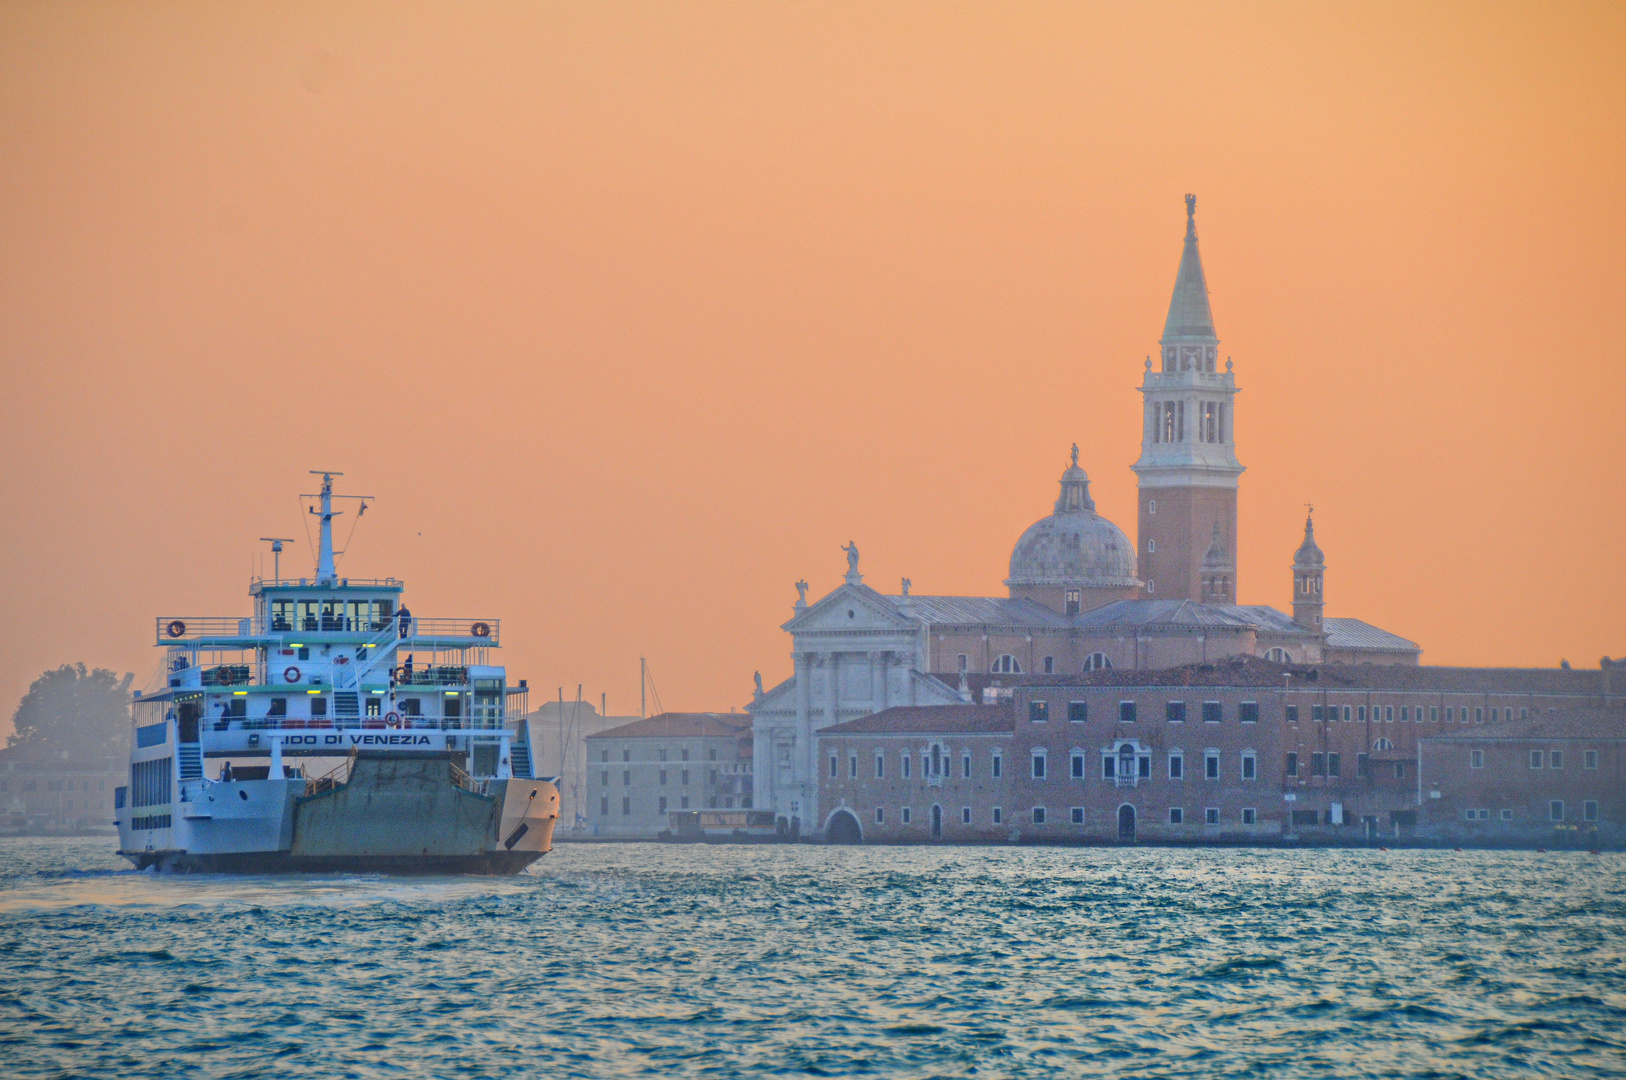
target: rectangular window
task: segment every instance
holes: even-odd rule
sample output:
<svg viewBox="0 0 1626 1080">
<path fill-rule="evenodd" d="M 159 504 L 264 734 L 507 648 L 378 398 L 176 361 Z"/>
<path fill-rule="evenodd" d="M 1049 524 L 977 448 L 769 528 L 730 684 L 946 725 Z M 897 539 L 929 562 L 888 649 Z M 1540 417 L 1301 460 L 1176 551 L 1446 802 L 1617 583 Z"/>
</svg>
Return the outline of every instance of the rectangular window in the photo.
<svg viewBox="0 0 1626 1080">
<path fill-rule="evenodd" d="M 858 772 L 858 760 L 856 756 L 849 756 L 849 779 L 856 779 Z"/>
<path fill-rule="evenodd" d="M 878 779 L 884 778 L 885 773 L 884 756 L 877 753 L 875 760 L 875 777 Z"/>
<path fill-rule="evenodd" d="M 1585 821 L 1590 822 L 1596 822 L 1598 819 L 1598 802 L 1593 800 L 1584 801 L 1583 808 L 1583 816 Z"/>
<path fill-rule="evenodd" d="M 601 816 L 607 817 L 609 812 L 609 796 L 601 796 L 600 805 L 600 810 Z"/>
<path fill-rule="evenodd" d="M 993 824 L 997 825 L 1002 823 L 1002 808 L 996 806 L 992 808 L 992 820 Z"/>
<path fill-rule="evenodd" d="M 1499 709 L 1493 706 L 1490 710 L 1490 721 L 1495 724 L 1499 719 Z"/>
<path fill-rule="evenodd" d="M 688 794 L 684 794 L 680 796 L 680 809 L 688 809 L 690 804 L 690 798 Z"/>
<path fill-rule="evenodd" d="M 1035 724 L 1046 723 L 1048 719 L 1048 701 L 1032 700 L 1029 704 L 1029 722 Z"/>
<path fill-rule="evenodd" d="M 1558 750 L 1552 750 L 1549 755 L 1551 769 L 1561 769 L 1563 766 L 1563 752 Z"/>
<path fill-rule="evenodd" d="M 1205 808 L 1205 823 L 1209 825 L 1215 825 L 1219 824 L 1219 808 Z"/>
<path fill-rule="evenodd" d="M 1312 705 L 1312 721 L 1317 722 L 1324 722 L 1324 708 L 1320 705 Z"/>
<path fill-rule="evenodd" d="M 1342 718 L 1344 722 L 1351 722 L 1351 707 L 1347 705 L 1343 707 L 1343 713 Z"/>
<path fill-rule="evenodd" d="M 1136 721 L 1136 702 L 1132 701 L 1121 701 L 1119 707 L 1119 723 L 1131 723 Z"/>
<path fill-rule="evenodd" d="M 1256 808 L 1243 808 L 1241 812 L 1242 816 L 1242 823 L 1245 825 L 1254 825 L 1256 822 Z"/>
<path fill-rule="evenodd" d="M 902 757 L 901 762 L 902 766 L 900 775 L 904 778 L 909 778 L 911 774 L 911 757 L 906 752 Z"/>
<path fill-rule="evenodd" d="M 661 796 L 658 800 L 658 813 L 663 814 L 667 813 L 668 800 L 666 796 Z"/>
<path fill-rule="evenodd" d="M 965 672 L 968 668 L 968 659 L 967 654 L 958 654 L 958 671 Z"/>
<path fill-rule="evenodd" d="M 1046 808 L 1041 806 L 1037 806 L 1032 809 L 1032 820 L 1035 825 L 1042 825 L 1046 823 Z"/>
<path fill-rule="evenodd" d="M 686 747 L 680 751 L 680 756 L 682 761 L 689 761 L 689 751 Z"/>
<path fill-rule="evenodd" d="M 1564 804 L 1562 800 L 1551 800 L 1549 804 L 1549 815 L 1551 821 L 1560 822 L 1564 820 Z"/>
<path fill-rule="evenodd" d="M 1438 722 L 1439 716 L 1439 708 L 1436 706 L 1429 708 L 1429 722 Z"/>
<path fill-rule="evenodd" d="M 624 817 L 630 815 L 631 809 L 630 805 L 631 801 L 629 796 L 623 796 L 621 802 L 621 812 Z"/>
<path fill-rule="evenodd" d="M 972 769 L 972 756 L 967 752 L 962 759 L 962 777 L 968 779 L 971 777 Z"/>
<path fill-rule="evenodd" d="M 1001 777 L 1002 773 L 1002 757 L 998 753 L 992 756 L 991 767 L 991 776 L 996 779 Z"/>
<path fill-rule="evenodd" d="M 608 786 L 610 782 L 609 778 L 610 774 L 608 770 L 601 770 L 600 775 L 600 782 L 601 786 Z"/>
<path fill-rule="evenodd" d="M 1204 701 L 1202 708 L 1203 721 L 1207 723 L 1222 723 L 1223 711 L 1221 703 L 1217 701 Z"/>
<path fill-rule="evenodd" d="M 623 770 L 622 776 L 623 780 L 623 787 L 630 787 L 630 780 L 631 774 L 630 770 Z"/>
<path fill-rule="evenodd" d="M 1455 711 L 1453 707 L 1447 707 L 1445 710 L 1445 722 L 1450 723 L 1454 722 Z"/>
<path fill-rule="evenodd" d="M 1476 707 L 1474 711 L 1475 715 L 1475 723 L 1484 723 L 1484 709 L 1481 707 Z"/>
<path fill-rule="evenodd" d="M 1084 701 L 1070 701 L 1068 708 L 1068 718 L 1070 722 L 1077 723 L 1088 722 L 1088 703 Z"/>
<path fill-rule="evenodd" d="M 1340 776 L 1340 755 L 1337 753 L 1328 753 L 1327 758 L 1327 773 L 1329 777 L 1336 777 Z"/>
<path fill-rule="evenodd" d="M 1045 674 L 1054 674 L 1054 656 L 1045 656 L 1043 659 L 1043 670 Z"/>
<path fill-rule="evenodd" d="M 1405 767 L 1405 763 L 1401 762 L 1396 762 L 1394 766 L 1394 774 L 1397 779 L 1404 779 L 1406 774 Z"/>
<path fill-rule="evenodd" d="M 963 807 L 961 816 L 962 824 L 971 825 L 972 815 L 972 811 L 971 807 Z"/>
<path fill-rule="evenodd" d="M 1311 770 L 1310 775 L 1313 777 L 1322 777 L 1326 776 L 1326 756 L 1324 753 L 1316 752 L 1311 754 Z"/>
<path fill-rule="evenodd" d="M 1584 752 L 1584 767 L 1588 769 L 1596 769 L 1598 766 L 1598 752 L 1595 750 L 1588 750 Z"/>
<path fill-rule="evenodd" d="M 834 779 L 838 777 L 838 758 L 833 754 L 829 759 L 829 778 Z"/>
<path fill-rule="evenodd" d="M 1046 773 L 1045 756 L 1041 754 L 1034 754 L 1032 757 L 1032 777 L 1035 779 L 1044 779 Z"/>
<path fill-rule="evenodd" d="M 1390 706 L 1385 706 L 1384 719 L 1385 724 L 1394 722 L 1394 708 L 1391 704 Z"/>
<path fill-rule="evenodd" d="M 1259 707 L 1257 702 L 1244 701 L 1239 704 L 1239 723 L 1256 723 L 1259 718 Z"/>
<path fill-rule="evenodd" d="M 661 768 L 658 772 L 658 782 L 659 786 L 665 786 L 667 783 L 667 771 Z"/>
<path fill-rule="evenodd" d="M 911 808 L 907 807 L 902 807 L 900 813 L 900 820 L 902 824 L 910 824 L 911 820 Z"/>
<path fill-rule="evenodd" d="M 1290 705 L 1285 707 L 1285 718 L 1288 723 L 1297 723 L 1299 720 L 1299 707 L 1295 705 Z"/>
<path fill-rule="evenodd" d="M 1241 758 L 1242 770 L 1242 779 L 1247 780 L 1253 780 L 1257 778 L 1257 758 L 1252 754 L 1246 754 Z"/>
<path fill-rule="evenodd" d="M 1179 754 L 1170 754 L 1168 761 L 1168 772 L 1170 779 L 1178 780 L 1183 778 L 1183 756 Z"/>
<path fill-rule="evenodd" d="M 1183 824 L 1183 808 L 1177 807 L 1171 807 L 1168 811 L 1168 820 L 1171 825 L 1178 825 Z"/>
<path fill-rule="evenodd" d="M 1071 774 L 1073 778 L 1083 779 L 1084 776 L 1085 760 L 1083 753 L 1074 753 L 1071 757 Z"/>
<path fill-rule="evenodd" d="M 1103 779 L 1115 779 L 1115 770 L 1116 760 L 1111 754 L 1103 754 L 1102 759 Z"/>
<path fill-rule="evenodd" d="M 681 770 L 681 784 L 686 787 L 690 782 L 690 776 L 688 768 Z"/>
<path fill-rule="evenodd" d="M 1520 719 L 1524 720 L 1528 719 L 1529 711 L 1527 707 L 1521 707 L 1520 712 Z"/>
<path fill-rule="evenodd" d="M 1367 710 L 1365 706 L 1360 706 L 1357 710 L 1357 718 L 1359 722 L 1365 722 L 1367 718 Z"/>
<path fill-rule="evenodd" d="M 1400 709 L 1400 721 L 1403 723 L 1409 721 L 1409 707 L 1403 705 Z"/>
<path fill-rule="evenodd" d="M 1216 753 L 1205 754 L 1205 777 L 1209 779 L 1217 779 L 1220 774 L 1220 756 Z"/>
<path fill-rule="evenodd" d="M 877 824 L 884 824 L 884 808 L 878 806 L 875 810 L 875 820 Z"/>
<path fill-rule="evenodd" d="M 1140 778 L 1150 778 L 1150 755 L 1142 755 L 1137 758 L 1137 773 Z"/>
<path fill-rule="evenodd" d="M 1529 753 L 1529 767 L 1532 769 L 1542 769 L 1544 761 L 1544 756 L 1542 751 L 1536 750 Z"/>
<path fill-rule="evenodd" d="M 1183 722 L 1186 717 L 1186 703 L 1182 701 L 1168 701 L 1165 708 L 1167 722 L 1174 723 Z"/>
<path fill-rule="evenodd" d="M 1356 776 L 1363 778 L 1371 775 L 1370 768 L 1370 759 L 1368 753 L 1359 753 L 1357 756 L 1357 767 Z"/>
</svg>

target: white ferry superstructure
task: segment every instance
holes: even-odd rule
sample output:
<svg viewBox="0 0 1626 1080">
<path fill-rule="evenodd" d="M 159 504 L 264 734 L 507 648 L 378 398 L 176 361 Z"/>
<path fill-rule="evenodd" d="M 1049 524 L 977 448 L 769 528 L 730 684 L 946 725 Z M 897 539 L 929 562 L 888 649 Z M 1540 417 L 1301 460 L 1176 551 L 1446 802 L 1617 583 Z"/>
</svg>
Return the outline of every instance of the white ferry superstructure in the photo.
<svg viewBox="0 0 1626 1080">
<path fill-rule="evenodd" d="M 525 680 L 509 687 L 504 667 L 490 663 L 490 651 L 500 646 L 500 622 L 493 618 L 425 618 L 410 613 L 401 580 L 339 577 L 333 546 L 333 473 L 321 473 L 319 552 L 314 578 L 252 580 L 253 614 L 247 618 L 178 616 L 156 619 L 156 644 L 167 650 L 162 685 L 137 694 L 128 786 L 114 791 L 121 852 L 139 868 L 215 872 L 516 873 L 549 850 L 560 803 L 556 785 L 535 774 Z"/>
</svg>

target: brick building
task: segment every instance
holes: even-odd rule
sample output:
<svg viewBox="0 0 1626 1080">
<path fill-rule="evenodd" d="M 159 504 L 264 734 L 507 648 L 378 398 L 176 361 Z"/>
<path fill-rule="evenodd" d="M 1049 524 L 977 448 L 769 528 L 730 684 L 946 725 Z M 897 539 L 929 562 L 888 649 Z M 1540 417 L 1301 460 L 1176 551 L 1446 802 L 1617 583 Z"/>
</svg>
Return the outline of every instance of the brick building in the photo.
<svg viewBox="0 0 1626 1080">
<path fill-rule="evenodd" d="M 752 805 L 752 740 L 749 716 L 724 713 L 664 713 L 587 736 L 587 810 L 586 835 L 598 837 L 653 838 L 670 827 L 669 813 L 680 810 L 749 809 Z"/>
<path fill-rule="evenodd" d="M 1158 671 L 1103 670 L 1061 681 L 1035 676 L 979 676 L 965 681 L 982 706 L 894 708 L 819 732 L 826 795 L 820 821 L 844 836 L 855 823 L 862 839 L 1029 840 L 1064 842 L 1154 841 L 1188 843 L 1313 842 L 1440 839 L 1459 802 L 1423 797 L 1425 762 L 1442 769 L 1439 746 L 1465 741 L 1486 747 L 1543 725 L 1592 734 L 1567 753 L 1580 756 L 1583 790 L 1543 774 L 1548 787 L 1529 788 L 1523 802 L 1500 801 L 1525 821 L 1532 807 L 1563 798 L 1581 823 L 1593 802 L 1604 838 L 1622 819 L 1617 743 L 1605 739 L 1626 701 L 1611 685 L 1609 670 L 1479 669 L 1359 665 L 1287 666 L 1246 656 Z M 1473 801 L 1489 799 L 1454 779 L 1447 786 Z M 1531 733 L 1508 753 L 1532 753 Z M 889 776 L 871 760 L 878 755 L 894 766 Z M 1509 842 L 1527 842 L 1531 833 L 1508 833 Z"/>
</svg>

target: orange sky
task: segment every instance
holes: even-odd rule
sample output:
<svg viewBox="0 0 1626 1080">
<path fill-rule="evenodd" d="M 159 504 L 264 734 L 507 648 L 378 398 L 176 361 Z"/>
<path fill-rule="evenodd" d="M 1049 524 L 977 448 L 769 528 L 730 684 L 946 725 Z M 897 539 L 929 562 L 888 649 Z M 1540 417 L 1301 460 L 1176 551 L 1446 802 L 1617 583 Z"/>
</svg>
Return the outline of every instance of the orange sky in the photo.
<svg viewBox="0 0 1626 1080">
<path fill-rule="evenodd" d="M 725 709 L 748 701 L 753 669 L 772 685 L 790 670 L 785 621 L 803 575 L 817 596 L 837 584 L 852 539 L 876 588 L 999 595 L 1014 538 L 1049 509 L 1069 444 L 1077 440 L 1101 511 L 1132 533 L 1142 358 L 1155 349 L 1178 261 L 1185 191 L 1194 191 L 1215 320 L 1239 380 L 1240 600 L 1286 607 L 1305 501 L 1315 501 L 1331 615 L 1356 615 L 1423 643 L 1425 662 L 1551 665 L 1626 653 L 1625 401 L 1619 328 L 1626 273 L 1626 9 L 1618 5 L 609 5 L 7 4 L 0 9 L 0 440 L 6 459 L 0 538 L 0 726 L 39 671 L 70 660 L 150 674 L 155 615 L 245 614 L 260 535 L 304 536 L 296 500 L 311 467 L 344 469 L 343 487 L 379 496 L 340 569 L 405 577 L 417 614 L 502 617 L 510 675 L 637 710 L 637 656 L 648 654 L 666 707 Z"/>
</svg>

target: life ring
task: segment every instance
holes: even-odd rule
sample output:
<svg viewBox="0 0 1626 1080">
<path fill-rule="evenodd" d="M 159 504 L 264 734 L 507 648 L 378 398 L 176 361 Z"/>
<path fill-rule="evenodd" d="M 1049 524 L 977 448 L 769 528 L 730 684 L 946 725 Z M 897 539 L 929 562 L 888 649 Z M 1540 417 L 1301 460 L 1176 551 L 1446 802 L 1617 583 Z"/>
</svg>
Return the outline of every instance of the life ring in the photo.
<svg viewBox="0 0 1626 1080">
<path fill-rule="evenodd" d="M 391 728 L 396 728 L 400 726 L 400 715 L 396 712 L 391 710 L 384 718 L 385 726 Z"/>
<path fill-rule="evenodd" d="M 477 638 L 485 638 L 490 636 L 491 630 L 489 625 L 484 622 L 475 622 L 471 628 L 471 635 Z"/>
<path fill-rule="evenodd" d="M 291 684 L 299 681 L 301 677 L 301 670 L 296 666 L 289 666 L 283 673 L 286 682 Z"/>
<path fill-rule="evenodd" d="M 173 620 L 167 625 L 166 630 L 169 637 L 174 638 L 181 638 L 186 632 L 186 624 L 180 620 Z"/>
</svg>

